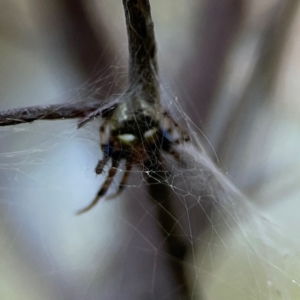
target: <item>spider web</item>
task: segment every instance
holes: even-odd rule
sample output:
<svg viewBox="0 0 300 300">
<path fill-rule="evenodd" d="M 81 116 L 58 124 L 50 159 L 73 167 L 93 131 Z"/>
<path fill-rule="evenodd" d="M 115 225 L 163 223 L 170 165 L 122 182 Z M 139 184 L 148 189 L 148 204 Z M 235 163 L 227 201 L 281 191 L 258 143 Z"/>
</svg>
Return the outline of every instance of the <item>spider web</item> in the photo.
<svg viewBox="0 0 300 300">
<path fill-rule="evenodd" d="M 173 281 L 167 261 L 171 260 L 165 248 L 167 237 L 163 237 L 157 215 L 160 204 L 150 200 L 146 182 L 140 168 L 134 168 L 124 193 L 115 199 L 102 200 L 92 211 L 79 217 L 75 217 L 75 212 L 89 203 L 105 178 L 94 174 L 95 163 L 103 156 L 99 148 L 98 131 L 101 120 L 96 120 L 78 131 L 76 121 L 39 122 L 0 129 L 0 176 L 1 234 L 0 238 L 1 264 L 0 295 L 4 299 L 180 299 L 177 291 L 181 288 Z M 184 158 L 185 165 L 178 165 L 168 155 L 164 155 L 165 163 L 172 172 L 167 181 L 171 194 L 174 210 L 172 214 L 178 234 L 188 244 L 188 253 L 184 265 L 193 299 L 297 299 L 300 293 L 299 258 L 299 247 L 294 228 L 280 225 L 280 214 L 275 209 L 265 212 L 246 197 L 231 183 L 229 175 L 221 172 L 219 165 L 212 162 L 216 155 L 209 157 L 202 146 L 208 140 L 188 117 L 181 106 L 184 97 L 175 95 L 175 89 L 169 84 L 161 83 L 163 104 L 188 131 L 192 138 L 192 142 L 177 147 Z M 89 81 L 78 88 L 80 79 L 74 77 L 66 82 L 66 75 L 61 71 L 51 69 L 43 59 L 39 59 L 30 51 L 19 52 L 18 48 L 8 43 L 3 48 L 4 55 L 9 61 L 18 64 L 18 73 L 15 66 L 10 72 L 18 75 L 7 88 L 8 80 L 3 83 L 3 96 L 11 107 L 20 106 L 11 99 L 22 99 L 21 106 L 29 105 L 74 101 L 85 101 L 95 97 L 104 98 L 106 93 L 94 88 L 104 77 Z M 122 77 L 125 73 L 122 60 L 118 58 L 112 68 L 117 69 Z M 120 171 L 110 192 L 114 191 L 123 170 Z M 67 85 L 71 92 L 65 92 Z"/>
</svg>

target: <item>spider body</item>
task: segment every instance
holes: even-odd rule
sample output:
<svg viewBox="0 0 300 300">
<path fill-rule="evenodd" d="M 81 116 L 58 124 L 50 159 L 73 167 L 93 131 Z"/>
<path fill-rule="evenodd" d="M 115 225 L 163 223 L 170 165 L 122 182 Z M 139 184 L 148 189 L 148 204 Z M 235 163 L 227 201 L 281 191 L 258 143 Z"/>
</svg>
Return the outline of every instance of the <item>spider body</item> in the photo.
<svg viewBox="0 0 300 300">
<path fill-rule="evenodd" d="M 185 132 L 181 130 L 171 117 L 158 106 L 149 105 L 147 101 L 142 100 L 137 97 L 130 97 L 114 105 L 104 120 L 100 130 L 101 147 L 103 152 L 103 159 L 99 161 L 95 169 L 97 174 L 101 174 L 105 166 L 110 163 L 111 165 L 106 179 L 96 196 L 90 205 L 78 212 L 80 214 L 89 210 L 106 194 L 121 163 L 125 161 L 126 169 L 115 194 L 119 194 L 123 189 L 126 183 L 131 169 L 133 165 L 140 166 L 146 174 L 146 176 L 154 176 L 158 181 L 164 180 L 167 173 L 164 169 L 162 164 L 160 155 L 162 151 L 171 154 L 178 161 L 180 161 L 180 155 L 175 150 L 174 146 L 181 142 L 190 140 Z M 93 119 L 99 112 L 93 114 L 88 116 L 80 122 L 80 126 Z M 177 138 L 174 138 L 175 131 L 177 131 Z M 163 171 L 164 177 L 160 176 Z"/>
</svg>

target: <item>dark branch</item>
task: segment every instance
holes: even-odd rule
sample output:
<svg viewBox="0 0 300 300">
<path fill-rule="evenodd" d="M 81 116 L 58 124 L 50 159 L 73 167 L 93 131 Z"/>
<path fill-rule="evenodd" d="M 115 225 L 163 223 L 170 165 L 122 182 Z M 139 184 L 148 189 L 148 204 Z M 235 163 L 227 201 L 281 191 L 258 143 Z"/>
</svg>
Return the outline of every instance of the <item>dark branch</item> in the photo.
<svg viewBox="0 0 300 300">
<path fill-rule="evenodd" d="M 156 56 L 156 45 L 154 31 L 154 27 L 151 16 L 151 8 L 148 0 L 123 0 L 125 13 L 129 48 L 129 81 L 131 90 L 137 95 L 142 97 L 152 104 L 159 103 L 159 95 L 157 74 L 158 70 Z M 170 217 L 173 213 L 173 198 L 170 190 L 166 182 L 158 183 L 155 178 L 150 176 L 147 179 L 149 194 L 150 198 L 158 205 L 157 216 L 158 222 L 161 226 L 163 235 L 166 242 L 166 251 L 168 255 L 168 260 L 174 281 L 176 286 L 179 287 L 178 291 L 182 299 L 189 299 L 187 280 L 184 271 L 184 261 L 187 248 L 177 231 L 175 224 L 174 219 Z M 160 153 L 156 153 L 152 161 L 157 161 Z M 157 175 L 158 169 L 154 171 Z"/>
<path fill-rule="evenodd" d="M 158 183 L 156 179 L 150 176 L 147 180 L 149 195 L 156 204 L 158 203 L 157 208 L 157 218 L 161 229 L 161 233 L 164 235 L 166 251 L 168 255 L 167 259 L 171 269 L 173 278 L 179 294 L 185 300 L 190 299 L 188 291 L 187 276 L 186 278 L 184 265 L 187 252 L 187 246 L 184 241 L 180 237 L 180 233 L 176 224 L 176 220 L 172 217 L 176 215 L 173 204 L 174 198 L 168 185 L 164 182 Z"/>
<path fill-rule="evenodd" d="M 19 108 L 2 111 L 0 111 L 0 126 L 16 125 L 18 124 L 31 122 L 37 120 L 51 120 L 64 119 L 79 118 L 83 117 L 99 108 L 99 106 L 102 104 L 97 101 L 93 102 L 80 102 L 65 104 L 61 104 L 40 106 L 36 106 L 23 108 Z"/>
<path fill-rule="evenodd" d="M 159 103 L 159 98 L 157 76 L 156 45 L 154 33 L 154 25 L 152 21 L 150 4 L 148 0 L 123 0 L 127 28 L 129 51 L 129 81 L 131 89 L 136 90 L 138 93 L 140 88 L 142 93 L 143 98 L 152 103 Z"/>
</svg>

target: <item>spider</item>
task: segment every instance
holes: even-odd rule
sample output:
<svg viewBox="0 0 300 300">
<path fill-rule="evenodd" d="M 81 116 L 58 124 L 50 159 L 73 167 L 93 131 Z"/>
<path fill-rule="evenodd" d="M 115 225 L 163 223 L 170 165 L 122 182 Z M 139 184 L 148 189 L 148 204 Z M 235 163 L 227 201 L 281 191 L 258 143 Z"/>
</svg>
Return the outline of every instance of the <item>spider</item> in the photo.
<svg viewBox="0 0 300 300">
<path fill-rule="evenodd" d="M 129 46 L 129 87 L 125 93 L 118 98 L 99 107 L 99 103 L 87 103 L 80 106 L 73 104 L 30 107 L 10 110 L 0 112 L 0 126 L 13 125 L 26 122 L 30 122 L 40 119 L 52 119 L 81 118 L 78 124 L 79 128 L 97 117 L 101 117 L 103 122 L 100 128 L 100 136 L 103 159 L 99 161 L 95 169 L 96 174 L 102 174 L 105 167 L 110 164 L 107 177 L 93 200 L 89 205 L 77 213 L 81 214 L 93 208 L 106 193 L 111 185 L 120 165 L 125 162 L 125 171 L 114 195 L 119 194 L 124 188 L 133 165 L 143 166 L 143 170 L 148 177 L 152 177 L 159 182 L 162 178 L 160 174 L 168 174 L 161 163 L 161 151 L 165 152 L 173 156 L 176 161 L 181 162 L 181 157 L 175 146 L 189 140 L 189 136 L 172 118 L 167 112 L 162 109 L 159 103 L 159 97 L 157 75 L 156 46 L 152 19 L 148 0 L 123 0 L 126 21 Z"/>
<path fill-rule="evenodd" d="M 176 150 L 175 145 L 189 140 L 189 136 L 178 125 L 167 112 L 143 99 L 138 99 L 139 95 L 129 95 L 121 98 L 123 102 L 116 102 L 101 108 L 91 113 L 79 121 L 78 126 L 79 128 L 96 117 L 101 116 L 104 120 L 100 128 L 100 136 L 101 146 L 103 153 L 103 159 L 99 161 L 95 169 L 96 174 L 102 174 L 105 166 L 111 162 L 111 166 L 106 179 L 93 200 L 88 206 L 77 212 L 77 214 L 81 214 L 93 208 L 103 196 L 105 196 L 117 172 L 118 168 L 122 161 L 125 161 L 126 169 L 114 195 L 118 195 L 124 188 L 133 165 L 142 165 L 147 176 L 157 177 L 158 182 L 159 180 L 158 175 L 162 168 L 160 156 L 160 151 L 163 151 L 173 156 L 176 161 L 181 162 L 180 154 Z"/>
</svg>

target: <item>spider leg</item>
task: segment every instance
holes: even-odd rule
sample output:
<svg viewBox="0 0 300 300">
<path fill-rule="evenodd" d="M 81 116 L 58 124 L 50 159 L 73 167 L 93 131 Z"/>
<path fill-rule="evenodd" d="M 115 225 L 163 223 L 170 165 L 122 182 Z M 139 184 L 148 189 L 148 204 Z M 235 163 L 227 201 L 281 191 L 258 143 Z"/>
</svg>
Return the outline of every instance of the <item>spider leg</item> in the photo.
<svg viewBox="0 0 300 300">
<path fill-rule="evenodd" d="M 180 153 L 174 149 L 173 145 L 175 144 L 176 145 L 180 144 L 182 142 L 180 139 L 172 140 L 172 136 L 166 131 L 164 130 L 160 130 L 161 138 L 162 138 L 162 142 L 161 147 L 162 145 L 162 150 L 166 152 L 172 156 L 179 164 L 181 164 L 183 163 Z"/>
<path fill-rule="evenodd" d="M 130 174 L 130 172 L 132 168 L 132 167 L 131 163 L 127 161 L 126 164 L 126 169 L 123 176 L 121 180 L 118 188 L 116 192 L 107 198 L 113 198 L 120 194 L 123 190 Z"/>
<path fill-rule="evenodd" d="M 121 193 L 124 188 L 130 174 L 131 168 L 132 170 L 132 165 L 128 162 L 126 162 L 126 169 L 123 176 L 119 186 L 118 189 L 114 195 L 115 196 L 116 196 Z"/>
<path fill-rule="evenodd" d="M 102 117 L 105 118 L 109 116 L 115 109 L 117 106 L 117 102 L 116 100 L 112 102 L 114 103 L 108 103 L 103 105 L 97 109 L 93 111 L 87 115 L 83 118 L 79 120 L 78 124 L 78 128 L 81 128 L 82 126 L 98 117 Z"/>
<path fill-rule="evenodd" d="M 87 123 L 98 117 L 102 115 L 102 108 L 98 108 L 98 109 L 90 113 L 85 117 L 80 120 L 79 120 L 78 124 L 78 128 L 80 128 Z"/>
<path fill-rule="evenodd" d="M 105 155 L 103 159 L 98 161 L 98 163 L 95 169 L 96 174 L 102 174 L 104 168 L 107 164 L 110 158 L 110 157 Z"/>
<path fill-rule="evenodd" d="M 167 120 L 167 124 L 164 126 L 166 127 L 161 129 L 165 136 L 166 134 L 170 136 L 170 135 L 172 132 L 172 127 L 176 128 L 180 136 L 180 137 L 172 141 L 172 143 L 177 144 L 179 144 L 183 142 L 187 142 L 190 141 L 190 138 L 186 131 L 181 127 L 179 125 L 169 114 L 169 113 L 165 111 L 161 114 L 163 114 L 165 120 Z"/>
<path fill-rule="evenodd" d="M 113 160 L 112 161 L 112 165 L 109 171 L 107 179 L 105 181 L 95 197 L 91 203 L 86 207 L 82 209 L 77 212 L 77 215 L 79 215 L 88 211 L 96 205 L 100 199 L 107 191 L 112 182 L 114 177 L 116 174 L 119 163 L 117 161 Z"/>
<path fill-rule="evenodd" d="M 130 172 L 132 168 L 132 164 L 131 163 L 127 161 L 126 164 L 126 169 L 123 176 L 121 182 L 120 180 L 120 185 L 119 185 L 117 190 L 113 195 L 109 196 L 109 198 L 113 198 L 117 196 L 124 190 L 126 182 L 127 182 Z"/>
<path fill-rule="evenodd" d="M 170 154 L 179 164 L 182 164 L 182 162 L 180 154 L 176 151 L 173 149 L 171 148 L 166 151 L 166 152 Z"/>
<path fill-rule="evenodd" d="M 101 147 L 101 148 L 103 152 L 103 159 L 98 161 L 98 163 L 95 169 L 96 174 L 98 174 L 98 175 L 102 173 L 104 168 L 109 160 L 111 156 L 112 152 L 112 146 L 110 142 L 109 144 L 109 135 L 110 135 L 109 131 L 109 127 L 105 125 L 107 125 L 107 120 L 105 120 L 101 126 L 100 129 L 100 141 L 102 142 Z"/>
</svg>

